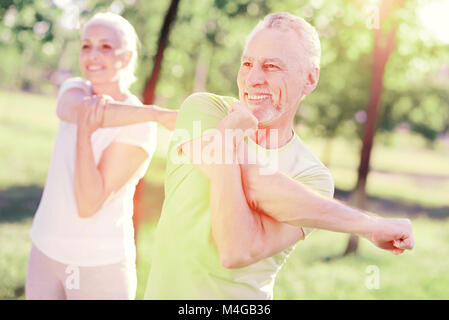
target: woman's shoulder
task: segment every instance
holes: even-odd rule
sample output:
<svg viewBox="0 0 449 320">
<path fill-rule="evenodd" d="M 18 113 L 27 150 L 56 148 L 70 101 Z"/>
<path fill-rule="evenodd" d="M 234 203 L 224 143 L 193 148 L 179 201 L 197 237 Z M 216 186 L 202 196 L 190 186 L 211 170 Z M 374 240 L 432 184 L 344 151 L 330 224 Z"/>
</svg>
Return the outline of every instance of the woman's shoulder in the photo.
<svg viewBox="0 0 449 320">
<path fill-rule="evenodd" d="M 138 106 L 143 106 L 143 104 L 141 100 L 135 95 L 131 93 L 129 93 L 126 100 L 123 102 Z"/>
<path fill-rule="evenodd" d="M 72 88 L 79 88 L 86 92 L 86 93 L 91 94 L 92 92 L 92 87 L 90 82 L 80 77 L 71 77 L 62 82 L 59 89 L 59 96 L 65 91 Z"/>
</svg>

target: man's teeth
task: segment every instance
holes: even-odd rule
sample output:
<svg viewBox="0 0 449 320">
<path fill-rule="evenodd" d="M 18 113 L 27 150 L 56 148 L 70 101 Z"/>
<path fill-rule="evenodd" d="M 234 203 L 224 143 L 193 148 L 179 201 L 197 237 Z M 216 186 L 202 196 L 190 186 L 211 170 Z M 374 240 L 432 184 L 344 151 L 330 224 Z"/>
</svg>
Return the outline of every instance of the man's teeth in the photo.
<svg viewBox="0 0 449 320">
<path fill-rule="evenodd" d="M 248 95 L 248 98 L 251 100 L 257 100 L 264 99 L 270 97 L 270 95 Z"/>
</svg>

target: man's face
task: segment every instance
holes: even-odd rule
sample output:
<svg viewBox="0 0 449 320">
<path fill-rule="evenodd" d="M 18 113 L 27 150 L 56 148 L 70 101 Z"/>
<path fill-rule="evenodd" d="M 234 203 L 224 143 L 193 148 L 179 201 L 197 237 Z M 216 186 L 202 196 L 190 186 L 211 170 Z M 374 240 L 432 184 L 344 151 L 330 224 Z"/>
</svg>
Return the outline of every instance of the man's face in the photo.
<svg viewBox="0 0 449 320">
<path fill-rule="evenodd" d="M 261 124 L 268 125 L 275 122 L 284 121 L 291 121 L 302 96 L 304 84 L 307 77 L 307 71 L 304 67 L 305 63 L 300 57 L 305 54 L 300 46 L 298 37 L 294 31 L 289 29 L 264 28 L 258 31 L 247 44 L 243 54 L 237 80 L 238 84 L 240 101 L 248 106 Z"/>
</svg>

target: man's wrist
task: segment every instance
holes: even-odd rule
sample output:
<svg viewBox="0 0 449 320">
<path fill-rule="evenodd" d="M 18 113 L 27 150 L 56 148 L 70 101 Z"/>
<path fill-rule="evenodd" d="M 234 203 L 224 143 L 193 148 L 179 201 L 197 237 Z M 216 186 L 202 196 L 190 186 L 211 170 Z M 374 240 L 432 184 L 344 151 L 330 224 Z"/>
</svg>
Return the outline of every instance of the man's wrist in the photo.
<svg viewBox="0 0 449 320">
<path fill-rule="evenodd" d="M 377 217 L 366 214 L 364 214 L 363 221 L 361 224 L 361 228 L 360 229 L 356 234 L 369 240 L 373 239 L 372 238 L 372 235 L 377 232 L 382 228 L 382 218 Z"/>
<path fill-rule="evenodd" d="M 213 181 L 220 181 L 220 183 L 228 179 L 236 179 L 241 177 L 241 174 L 240 167 L 237 163 L 233 162 L 234 163 L 229 163 L 223 162 L 222 164 L 216 165 L 212 165 L 214 169 L 210 171 L 210 179 Z"/>
</svg>

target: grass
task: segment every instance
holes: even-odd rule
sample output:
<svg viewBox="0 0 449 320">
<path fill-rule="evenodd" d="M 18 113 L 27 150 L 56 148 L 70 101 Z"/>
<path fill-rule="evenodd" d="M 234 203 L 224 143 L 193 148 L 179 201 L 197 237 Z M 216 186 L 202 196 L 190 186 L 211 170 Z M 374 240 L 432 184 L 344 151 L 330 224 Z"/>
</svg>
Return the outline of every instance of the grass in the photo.
<svg viewBox="0 0 449 320">
<path fill-rule="evenodd" d="M 435 221 L 425 218 L 413 219 L 416 246 L 414 250 L 398 256 L 379 250 L 365 240 L 360 241 L 359 256 L 351 256 L 326 262 L 324 258 L 340 255 L 344 250 L 348 235 L 317 230 L 306 241 L 298 243 L 295 249 L 279 273 L 274 288 L 275 299 L 433 299 L 449 299 L 449 275 L 447 271 L 449 267 L 449 261 L 447 257 L 449 253 L 449 235 L 447 231 L 449 227 L 449 219 Z M 146 224 L 141 231 L 139 242 L 138 286 L 137 299 L 142 299 L 151 263 L 152 244 L 154 239 L 155 224 Z M 379 289 L 370 289 L 366 285 L 372 274 L 369 270 L 370 265 L 379 269 Z"/>
<path fill-rule="evenodd" d="M 401 133 L 396 133 L 388 139 L 388 144 L 381 143 L 387 139 L 381 135 L 375 141 L 379 141 L 372 150 L 371 167 L 367 183 L 367 191 L 370 195 L 399 202 L 419 204 L 430 207 L 443 207 L 448 206 L 449 202 L 448 194 L 449 190 L 449 167 L 447 159 L 449 158 L 449 147 L 440 142 L 432 149 L 427 148 L 422 138 L 416 135 Z M 327 165 L 331 171 L 338 189 L 349 191 L 353 189 L 357 180 L 357 172 L 361 147 L 360 142 L 341 138 L 335 138 L 332 143 L 332 152 Z M 312 138 L 306 130 L 299 129 L 300 134 L 304 131 L 304 139 L 315 153 L 319 156 L 325 155 L 323 151 L 327 144 L 323 139 Z"/>
<path fill-rule="evenodd" d="M 419 137 L 394 133 L 386 144 L 383 137 L 376 138 L 371 171 L 367 189 L 369 194 L 381 203 L 387 202 L 390 206 L 379 206 L 379 213 L 400 216 L 411 215 L 411 208 L 417 209 L 422 214 L 413 220 L 416 243 L 416 249 L 404 255 L 395 256 L 377 249 L 365 241 L 361 241 L 359 255 L 325 262 L 324 258 L 341 254 L 346 246 L 347 235 L 321 231 L 317 231 L 306 241 L 299 244 L 279 273 L 275 287 L 275 298 L 280 299 L 447 299 L 449 291 L 448 261 L 446 257 L 449 253 L 449 221 L 446 217 L 449 213 L 449 167 L 447 163 L 449 148 L 442 144 L 437 144 L 434 149 L 428 149 Z M 53 144 L 57 131 L 57 120 L 55 116 L 55 98 L 16 92 L 0 92 L 0 299 L 23 299 L 28 256 L 31 245 L 28 235 L 34 213 L 38 205 L 45 181 Z M 146 176 L 147 188 L 144 203 L 148 221 L 141 226 L 138 242 L 138 299 L 142 299 L 151 262 L 152 247 L 156 223 L 150 218 L 158 215 L 163 198 L 163 183 L 168 132 L 160 128 L 158 148 Z M 330 167 L 338 189 L 351 190 L 355 183 L 360 144 L 336 137 L 333 143 Z M 380 289 L 368 290 L 365 284 L 368 278 L 367 267 L 373 265 L 380 269 Z M 310 136 L 300 128 L 300 134 L 319 157 L 325 141 Z M 391 204 L 404 204 L 397 208 Z M 439 219 L 428 219 L 430 215 Z"/>
</svg>

